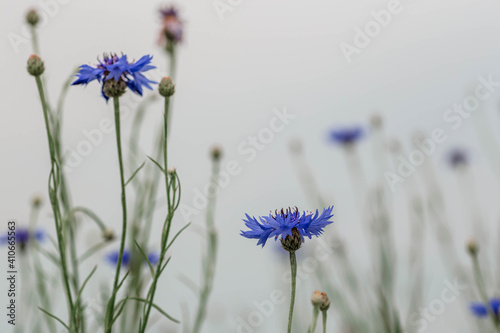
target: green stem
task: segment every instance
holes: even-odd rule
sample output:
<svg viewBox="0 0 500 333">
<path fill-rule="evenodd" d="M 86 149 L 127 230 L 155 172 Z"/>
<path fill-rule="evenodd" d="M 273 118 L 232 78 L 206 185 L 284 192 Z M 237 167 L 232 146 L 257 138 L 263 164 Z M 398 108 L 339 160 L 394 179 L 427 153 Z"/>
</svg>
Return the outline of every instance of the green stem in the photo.
<svg viewBox="0 0 500 333">
<path fill-rule="evenodd" d="M 309 330 L 308 333 L 314 333 L 316 328 L 318 316 L 319 314 L 319 308 L 316 306 L 314 306 L 313 311 L 313 320 Z"/>
<path fill-rule="evenodd" d="M 109 301 L 106 317 L 105 330 L 106 333 L 111 333 L 112 331 L 115 301 L 116 297 L 119 280 L 123 257 L 125 247 L 127 226 L 127 217 L 126 196 L 124 172 L 122 155 L 120 121 L 120 116 L 119 97 L 113 97 L 114 107 L 115 125 L 118 159 L 120 170 L 121 194 L 122 216 L 123 217 L 122 224 L 122 233 L 120 246 L 113 287 L 112 293 L 113 293 Z"/>
<path fill-rule="evenodd" d="M 291 296 L 289 313 L 288 324 L 288 328 L 287 333 L 291 333 L 293 314 L 295 298 L 296 288 L 297 263 L 296 258 L 295 252 L 290 252 L 291 277 Z"/>
<path fill-rule="evenodd" d="M 69 275 L 67 265 L 64 236 L 62 230 L 61 219 L 57 195 L 57 191 L 59 183 L 59 172 L 58 167 L 56 164 L 56 156 L 49 121 L 48 107 L 46 101 L 42 81 L 40 76 L 35 76 L 43 111 L 51 160 L 51 173 L 50 178 L 54 187 L 51 192 L 49 184 L 49 195 L 55 221 L 57 234 L 58 244 L 60 259 L 62 275 L 68 306 L 72 331 L 77 331 L 77 324 L 75 318 L 75 313 L 71 290 L 69 282 Z"/>
<path fill-rule="evenodd" d="M 31 26 L 32 44 L 34 54 L 39 55 L 40 55 L 40 52 L 39 46 L 36 30 L 37 29 L 33 26 Z"/>
<path fill-rule="evenodd" d="M 327 311 L 322 311 L 322 315 L 323 329 L 323 333 L 326 333 L 327 321 Z"/>
<path fill-rule="evenodd" d="M 207 233 L 207 253 L 204 264 L 204 277 L 203 282 L 204 284 L 200 294 L 200 298 L 195 321 L 192 333 L 199 333 L 206 315 L 206 309 L 209 297 L 212 290 L 215 271 L 217 248 L 217 233 L 214 220 L 215 218 L 215 213 L 216 189 L 217 185 L 215 181 L 218 178 L 220 165 L 217 157 L 213 163 L 211 180 L 209 184 L 210 187 L 208 193 L 212 193 L 209 198 L 206 215 Z"/>
<path fill-rule="evenodd" d="M 160 259 L 157 265 L 155 275 L 152 284 L 148 293 L 149 298 L 148 303 L 146 306 L 144 318 L 140 332 L 144 333 L 146 329 L 155 295 L 157 284 L 162 270 L 164 259 L 165 261 L 166 250 L 173 214 L 174 205 L 171 201 L 168 168 L 168 131 L 169 105 L 170 98 L 165 96 L 164 113 L 164 131 L 163 150 L 164 163 L 163 167 L 165 182 L 165 187 L 167 199 L 167 208 L 168 210 L 162 230 Z"/>
</svg>

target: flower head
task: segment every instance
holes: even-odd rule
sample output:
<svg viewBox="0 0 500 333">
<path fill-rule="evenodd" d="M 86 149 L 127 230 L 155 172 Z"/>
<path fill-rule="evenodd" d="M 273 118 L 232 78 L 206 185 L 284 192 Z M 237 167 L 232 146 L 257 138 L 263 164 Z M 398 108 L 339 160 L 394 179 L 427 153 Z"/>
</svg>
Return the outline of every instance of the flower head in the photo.
<svg viewBox="0 0 500 333">
<path fill-rule="evenodd" d="M 323 228 L 332 223 L 331 219 L 332 215 L 333 205 L 323 210 L 320 215 L 317 209 L 315 214 L 308 212 L 304 212 L 300 213 L 297 208 L 293 209 L 283 209 L 267 216 L 261 216 L 257 219 L 246 214 L 246 221 L 244 218 L 245 225 L 251 230 L 245 231 L 241 231 L 241 236 L 252 239 L 258 239 L 257 245 L 264 246 L 269 238 L 274 237 L 276 241 L 279 236 L 285 249 L 289 250 L 300 246 L 306 235 L 310 239 L 314 236 L 320 236 L 323 232 Z M 290 249 L 285 248 L 288 246 Z"/>
<path fill-rule="evenodd" d="M 119 255 L 119 251 L 117 250 L 110 253 L 106 256 L 106 260 L 110 263 L 115 265 L 118 263 Z M 126 250 L 125 249 L 123 254 L 122 261 L 122 267 L 126 268 L 130 264 L 131 260 L 131 256 L 130 251 Z M 159 259 L 159 255 L 156 253 L 148 253 L 147 257 L 149 261 L 152 265 L 156 265 L 158 263 Z"/>
<path fill-rule="evenodd" d="M 166 38 L 167 44 L 176 44 L 182 41 L 183 35 L 183 23 L 180 19 L 177 9 L 172 6 L 160 10 L 161 17 L 162 21 L 162 28 L 160 34 L 160 43 L 162 43 L 164 38 Z"/>
<path fill-rule="evenodd" d="M 453 168 L 457 168 L 462 167 L 467 165 L 469 161 L 469 157 L 467 152 L 465 149 L 461 148 L 455 148 L 452 150 L 448 152 L 447 158 L 449 165 Z"/>
<path fill-rule="evenodd" d="M 348 146 L 353 144 L 364 136 L 364 131 L 362 127 L 358 126 L 351 127 L 341 128 L 330 130 L 330 140 L 336 143 L 344 146 Z"/>
<path fill-rule="evenodd" d="M 94 67 L 87 65 L 80 66 L 77 75 L 76 73 L 77 80 L 72 83 L 72 85 L 85 85 L 95 80 L 101 83 L 102 96 L 107 100 L 111 97 L 117 97 L 124 93 L 127 87 L 137 94 L 142 95 L 144 86 L 152 91 L 150 84 L 158 83 L 146 78 L 143 73 L 156 67 L 151 65 L 152 55 L 146 55 L 135 62 L 129 63 L 127 59 L 127 55 L 123 55 L 119 57 L 115 54 L 104 54 L 103 59 Z"/>
<path fill-rule="evenodd" d="M 45 232 L 41 230 L 37 230 L 31 231 L 26 228 L 17 228 L 15 231 L 15 237 L 13 231 L 7 232 L 0 236 L 0 245 L 4 245 L 15 239 L 15 244 L 18 245 L 21 250 L 25 249 L 29 242 L 36 241 L 43 241 L 45 238 Z"/>
<path fill-rule="evenodd" d="M 492 311 L 496 315 L 494 316 L 499 316 L 500 303 L 500 299 L 498 298 L 492 298 L 489 303 L 489 305 L 487 305 L 483 303 L 479 303 L 475 302 L 471 303 L 469 308 L 474 315 L 478 317 L 486 317 L 488 314 L 488 310 Z"/>
</svg>

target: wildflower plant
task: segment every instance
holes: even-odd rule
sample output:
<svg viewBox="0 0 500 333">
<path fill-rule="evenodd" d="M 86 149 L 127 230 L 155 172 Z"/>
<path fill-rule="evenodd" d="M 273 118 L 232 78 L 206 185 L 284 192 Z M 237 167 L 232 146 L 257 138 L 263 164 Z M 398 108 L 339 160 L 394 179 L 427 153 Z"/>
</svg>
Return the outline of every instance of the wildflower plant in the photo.
<svg viewBox="0 0 500 333">
<path fill-rule="evenodd" d="M 274 237 L 275 241 L 279 239 L 284 250 L 289 251 L 291 271 L 291 297 L 288 321 L 288 327 L 287 332 L 291 333 L 296 289 L 297 263 L 295 252 L 299 250 L 306 237 L 310 239 L 314 236 L 319 237 L 323 232 L 325 227 L 334 222 L 329 220 L 334 216 L 332 215 L 333 206 L 324 209 L 320 215 L 317 209 L 315 214 L 308 212 L 299 212 L 298 208 L 293 209 L 291 208 L 278 210 L 266 216 L 261 216 L 257 218 L 246 215 L 245 225 L 251 230 L 241 231 L 241 235 L 246 238 L 253 239 L 258 239 L 257 245 L 265 245 L 268 239 Z"/>
</svg>

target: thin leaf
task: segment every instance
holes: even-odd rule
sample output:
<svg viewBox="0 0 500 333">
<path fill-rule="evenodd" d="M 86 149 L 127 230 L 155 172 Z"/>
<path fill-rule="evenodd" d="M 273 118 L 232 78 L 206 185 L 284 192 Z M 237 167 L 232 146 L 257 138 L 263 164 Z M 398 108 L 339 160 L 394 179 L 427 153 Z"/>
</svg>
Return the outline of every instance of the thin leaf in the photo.
<svg viewBox="0 0 500 333">
<path fill-rule="evenodd" d="M 162 314 L 166 317 L 172 321 L 176 323 L 180 323 L 180 321 L 174 318 L 168 314 L 162 309 L 160 307 L 153 303 L 151 303 L 152 307 L 153 307 Z M 130 299 L 145 303 L 146 304 L 150 304 L 150 302 L 148 300 L 136 297 L 127 297 L 126 300 Z"/>
<path fill-rule="evenodd" d="M 172 239 L 167 247 L 166 246 L 165 252 L 167 251 L 179 235 L 186 229 L 190 226 L 191 222 L 190 222 L 184 226 L 184 227 L 180 229 Z"/>
<path fill-rule="evenodd" d="M 127 185 L 136 175 L 143 167 L 145 164 L 145 162 L 143 162 L 134 172 L 130 177 L 125 183 L 125 186 L 127 186 Z"/>
<path fill-rule="evenodd" d="M 153 279 L 154 277 L 154 270 L 152 265 L 147 255 L 134 238 L 134 242 L 140 251 L 147 263 L 150 269 L 151 275 Z"/>
<path fill-rule="evenodd" d="M 165 171 L 163 167 L 156 161 L 151 157 L 150 156 L 146 156 L 163 172 L 164 174 L 165 172 Z"/>
<path fill-rule="evenodd" d="M 81 295 L 86 285 L 92 276 L 95 272 L 97 268 L 97 265 L 96 265 L 91 272 L 87 277 L 83 283 L 79 291 L 78 292 L 75 302 L 75 304 L 78 304 L 78 302 L 81 297 Z"/>
<path fill-rule="evenodd" d="M 64 323 L 61 319 L 56 316 L 52 314 L 40 307 L 37 308 L 40 310 L 50 317 L 57 320 L 58 321 L 69 331 L 70 330 L 69 326 Z"/>
</svg>

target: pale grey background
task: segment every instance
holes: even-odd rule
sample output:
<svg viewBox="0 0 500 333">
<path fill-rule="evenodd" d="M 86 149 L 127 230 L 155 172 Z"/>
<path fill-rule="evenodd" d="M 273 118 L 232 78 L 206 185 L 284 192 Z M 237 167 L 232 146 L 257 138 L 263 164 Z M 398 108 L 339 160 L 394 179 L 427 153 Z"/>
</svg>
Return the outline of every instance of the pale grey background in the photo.
<svg viewBox="0 0 500 333">
<path fill-rule="evenodd" d="M 221 332 L 216 327 L 227 326 L 226 332 L 235 332 L 233 320 L 254 310 L 251 302 L 266 299 L 278 284 L 288 295 L 288 286 L 276 279 L 282 270 L 271 247 L 259 249 L 254 242 L 238 236 L 245 212 L 256 215 L 289 205 L 310 209 L 302 193 L 287 150 L 289 139 L 299 137 L 304 140 L 307 154 L 323 193 L 331 200 L 335 194 L 335 225 L 351 247 L 350 251 L 361 272 L 370 271 L 356 206 L 353 199 L 341 150 L 326 143 L 326 131 L 334 125 L 364 123 L 376 109 L 384 116 L 388 135 L 402 138 L 409 148 L 409 135 L 419 128 L 425 131 L 444 126 L 442 115 L 446 108 L 463 100 L 479 76 L 499 78 L 500 44 L 497 40 L 499 2 L 492 0 L 401 1 L 405 10 L 348 65 L 339 48 L 341 42 L 352 42 L 355 26 L 362 26 L 370 20 L 370 11 L 386 8 L 388 1 L 284 1 L 262 0 L 244 1 L 220 20 L 210 1 L 187 1 L 177 2 L 186 23 L 185 43 L 180 47 L 171 143 L 171 164 L 177 167 L 183 183 L 183 203 L 192 203 L 194 187 L 200 189 L 207 183 L 209 170 L 208 148 L 216 141 L 225 149 L 224 162 L 234 158 L 241 163 L 243 170 L 220 194 L 217 207 L 217 223 L 221 239 L 216 282 L 205 332 Z M 25 71 L 26 60 L 31 53 L 30 43 L 21 44 L 17 53 L 8 40 L 9 33 L 21 35 L 25 10 L 38 1 L 5 0 L 0 3 L 2 120 L 0 124 L 1 220 L 15 219 L 21 224 L 27 220 L 30 196 L 40 192 L 47 202 L 46 189 L 49 161 L 42 114 L 34 80 Z M 159 21 L 156 11 L 162 2 L 73 0 L 60 6 L 58 12 L 40 31 L 41 54 L 45 62 L 49 93 L 53 104 L 63 81 L 73 68 L 83 63 L 90 64 L 104 51 L 126 52 L 132 60 L 150 52 L 161 73 L 165 73 L 167 64 L 163 53 L 156 43 Z M 476 177 L 482 214 L 493 232 L 498 235 L 498 184 L 487 157 L 491 152 L 476 137 L 485 122 L 497 132 L 498 93 L 484 104 L 483 121 L 467 120 L 458 131 L 448 131 L 450 138 L 433 156 L 443 185 L 447 189 L 449 208 L 458 244 L 464 243 L 468 233 L 463 206 L 453 174 L 448 171 L 443 156 L 449 147 L 464 144 L 474 152 L 473 172 Z M 74 202 L 91 208 L 116 228 L 120 226 L 119 191 L 114 135 L 109 134 L 69 177 Z M 203 213 L 192 218 L 194 225 L 172 249 L 173 259 L 157 294 L 158 303 L 175 316 L 182 317 L 181 304 L 186 303 L 192 315 L 197 300 L 179 280 L 181 272 L 197 282 L 199 278 L 203 223 Z M 95 129 L 103 118 L 112 119 L 112 109 L 100 98 L 97 84 L 71 88 L 65 112 L 64 141 L 72 149 L 84 138 L 83 131 Z M 297 116 L 250 164 L 237 151 L 238 144 L 268 125 L 274 108 L 284 109 Z M 409 233 L 403 190 L 396 192 L 396 240 L 401 249 L 400 302 L 405 305 L 405 256 Z M 426 301 L 438 297 L 448 276 L 442 270 L 433 239 L 429 234 Z M 465 299 L 450 305 L 426 332 L 465 332 L 463 318 Z M 141 147 L 149 154 L 152 134 L 158 125 L 162 110 L 159 102 L 148 111 Z M 260 332 L 274 332 L 276 327 L 283 328 L 287 305 L 283 306 L 266 321 Z M 109 281 L 114 271 L 101 262 L 98 273 L 88 289 L 96 291 L 100 282 Z M 307 299 L 316 286 L 310 286 L 299 291 L 299 307 L 309 316 L 310 308 Z M 87 226 L 79 234 L 81 245 L 91 244 L 97 235 L 93 226 Z M 42 223 L 49 231 L 53 229 L 47 203 L 42 213 Z M 370 146 L 366 141 L 360 148 L 365 163 L 371 163 Z M 179 214 L 175 220 L 175 230 L 185 224 Z M 5 320 L 1 319 L 0 330 L 8 330 Z M 130 117 L 123 121 L 125 129 L 130 128 Z M 377 175 L 370 174 L 370 182 L 375 182 Z M 82 271 L 87 272 L 93 267 L 89 263 Z"/>
</svg>

